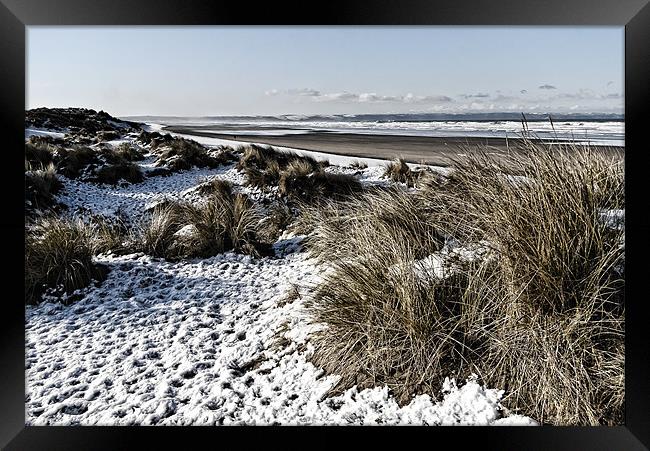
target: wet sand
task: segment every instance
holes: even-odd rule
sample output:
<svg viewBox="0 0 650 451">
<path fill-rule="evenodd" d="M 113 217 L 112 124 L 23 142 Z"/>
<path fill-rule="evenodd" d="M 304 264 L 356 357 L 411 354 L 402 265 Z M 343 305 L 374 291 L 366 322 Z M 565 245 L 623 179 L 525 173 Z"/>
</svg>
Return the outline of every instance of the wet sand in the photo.
<svg viewBox="0 0 650 451">
<path fill-rule="evenodd" d="M 515 150 L 522 140 L 518 139 L 468 137 L 434 137 L 339 133 L 325 132 L 314 132 L 276 136 L 248 134 L 230 134 L 218 133 L 207 130 L 199 130 L 195 127 L 170 126 L 164 129 L 169 131 L 189 135 L 217 138 L 272 145 L 363 158 L 376 158 L 389 160 L 400 157 L 408 162 L 441 166 L 449 166 L 454 157 L 458 157 L 480 147 L 487 146 L 487 151 L 497 154 Z M 623 147 L 618 151 L 623 155 Z"/>
</svg>

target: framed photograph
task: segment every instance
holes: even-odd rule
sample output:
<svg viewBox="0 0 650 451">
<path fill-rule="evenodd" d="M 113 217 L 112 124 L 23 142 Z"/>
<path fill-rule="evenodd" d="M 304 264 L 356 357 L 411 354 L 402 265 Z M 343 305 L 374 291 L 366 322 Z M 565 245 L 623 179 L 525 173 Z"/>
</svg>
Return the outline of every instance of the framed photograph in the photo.
<svg viewBox="0 0 650 451">
<path fill-rule="evenodd" d="M 379 442 L 396 432 L 443 435 L 457 443 L 508 449 L 646 449 L 650 444 L 642 272 L 650 220 L 645 196 L 642 134 L 648 100 L 650 7 L 645 0 L 516 2 L 446 1 L 370 5 L 354 2 L 264 7 L 196 1 L 1 1 L 2 101 L 6 164 L 4 229 L 7 238 L 6 285 L 15 287 L 24 258 L 24 302 L 7 289 L 4 319 L 1 444 L 8 449 L 110 449 L 135 447 L 138 439 L 169 441 L 170 435 L 242 443 L 250 425 L 282 442 L 304 432 L 332 440 L 332 425 L 340 435 L 366 431 Z"/>
</svg>

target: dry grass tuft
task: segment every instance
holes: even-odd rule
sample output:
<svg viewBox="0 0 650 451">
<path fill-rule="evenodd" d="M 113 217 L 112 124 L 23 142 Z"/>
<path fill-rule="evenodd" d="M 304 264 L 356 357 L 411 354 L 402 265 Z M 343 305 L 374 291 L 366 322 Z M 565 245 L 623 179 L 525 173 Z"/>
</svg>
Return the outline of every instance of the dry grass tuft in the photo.
<svg viewBox="0 0 650 451">
<path fill-rule="evenodd" d="M 55 143 L 59 141 L 56 141 L 45 138 L 47 137 L 33 136 L 25 143 L 25 159 L 32 165 L 37 165 L 46 166 L 51 163 L 53 163 L 53 155 L 56 153 L 57 147 Z"/>
<path fill-rule="evenodd" d="M 197 187 L 197 192 L 202 195 L 220 194 L 226 196 L 232 194 L 232 184 L 225 180 L 216 178 L 205 182 L 201 184 Z"/>
<path fill-rule="evenodd" d="M 409 184 L 407 185 L 412 186 L 412 172 L 405 160 L 399 158 L 392 162 L 387 165 L 384 172 L 384 176 L 396 182 Z"/>
<path fill-rule="evenodd" d="M 54 195 L 60 191 L 62 185 L 57 176 L 55 166 L 51 162 L 45 166 L 41 166 L 36 169 L 26 159 L 25 185 L 25 198 L 29 203 L 29 211 L 49 209 L 57 204 Z"/>
<path fill-rule="evenodd" d="M 464 377 L 476 371 L 487 385 L 506 389 L 505 404 L 544 423 L 559 425 L 620 424 L 623 418 L 624 384 L 623 229 L 603 221 L 603 210 L 624 209 L 623 163 L 607 153 L 576 146 L 550 147 L 530 143 L 524 151 L 497 159 L 485 152 L 475 151 L 471 157 L 456 161 L 450 178 L 426 177 L 419 191 L 410 195 L 398 189 L 362 195 L 346 202 L 327 202 L 305 209 L 299 221 L 305 229 L 314 231 L 305 244 L 312 253 L 333 268 L 318 289 L 311 307 L 316 321 L 327 327 L 316 335 L 314 361 L 327 370 L 342 376 L 339 388 L 388 384 L 403 403 L 419 392 L 433 393 L 445 376 Z M 485 256 L 472 261 L 460 259 L 454 269 L 441 276 L 431 255 L 440 257 L 442 240 L 462 246 L 488 246 Z"/>
<path fill-rule="evenodd" d="M 322 170 L 318 170 L 314 172 L 307 172 L 305 165 L 297 164 L 289 167 L 281 174 L 278 193 L 294 200 L 307 201 L 313 200 L 324 197 L 335 198 L 341 198 L 348 195 L 362 191 L 362 185 L 357 179 L 350 175 L 329 173 Z"/>
<path fill-rule="evenodd" d="M 109 219 L 101 216 L 91 217 L 89 223 L 93 232 L 91 242 L 92 251 L 94 255 L 109 253 L 124 254 L 131 253 L 136 248 L 135 243 L 135 239 L 129 225 L 125 220 L 113 218 Z"/>
<path fill-rule="evenodd" d="M 192 233 L 181 238 L 182 245 L 186 248 L 189 256 L 209 257 L 230 250 L 256 256 L 260 256 L 257 232 L 260 218 L 249 199 L 243 194 L 236 194 L 214 193 L 206 202 L 198 206 L 192 205 L 184 205 L 183 213 L 187 218 L 193 229 Z"/>
<path fill-rule="evenodd" d="M 247 186 L 259 188 L 263 190 L 266 190 L 273 186 L 277 186 L 281 176 L 281 171 L 280 166 L 277 161 L 269 161 L 263 170 L 253 166 L 248 166 L 242 169 L 247 178 L 245 183 Z"/>
<path fill-rule="evenodd" d="M 308 249 L 323 262 L 341 259 L 348 260 L 360 255 L 367 255 L 370 259 L 378 246 L 387 246 L 392 248 L 393 244 L 407 243 L 416 258 L 422 258 L 439 249 L 445 239 L 439 233 L 435 223 L 429 219 L 427 211 L 422 203 L 415 197 L 398 188 L 392 188 L 363 193 L 344 201 L 325 200 L 313 205 L 301 205 L 302 212 L 295 227 L 301 233 L 312 233 L 308 238 Z"/>
<path fill-rule="evenodd" d="M 216 152 L 209 152 L 208 148 L 195 141 L 183 138 L 172 137 L 163 139 L 159 142 L 154 140 L 152 146 L 158 155 L 158 160 L 156 166 L 163 167 L 173 172 L 190 169 L 195 166 L 202 167 L 216 168 L 233 162 L 236 158 L 232 150 L 228 148 L 224 148 Z"/>
<path fill-rule="evenodd" d="M 172 260 L 180 258 L 183 254 L 183 250 L 177 241 L 176 233 L 185 225 L 184 219 L 181 213 L 182 209 L 180 204 L 171 201 L 161 203 L 155 206 L 149 218 L 140 225 L 139 232 L 139 247 L 142 252 L 152 256 Z"/>
<path fill-rule="evenodd" d="M 114 151 L 117 157 L 127 162 L 140 161 L 144 159 L 144 155 L 142 151 L 137 147 L 129 143 L 121 143 Z"/>
<path fill-rule="evenodd" d="M 56 164 L 57 170 L 66 177 L 74 179 L 86 174 L 101 163 L 96 151 L 88 147 L 77 145 L 71 147 L 61 148 L 57 151 Z"/>
<path fill-rule="evenodd" d="M 385 166 L 384 176 L 395 182 L 407 184 L 407 187 L 414 187 L 423 176 L 432 172 L 427 169 L 412 170 L 403 158 L 399 158 Z"/>
<path fill-rule="evenodd" d="M 326 166 L 327 162 L 317 160 L 308 156 L 301 156 L 291 152 L 280 152 L 270 147 L 266 147 L 251 145 L 246 147 L 237 165 L 238 170 L 243 171 L 246 175 L 246 185 L 266 190 L 279 185 L 281 194 L 287 194 L 286 187 L 299 178 L 304 181 L 310 174 L 323 173 L 322 169 Z M 318 176 L 320 185 L 325 185 L 323 176 Z M 304 182 L 301 184 L 306 186 Z"/>
<path fill-rule="evenodd" d="M 270 251 L 258 238 L 261 219 L 254 206 L 246 195 L 232 192 L 231 187 L 226 183 L 219 183 L 219 189 L 212 191 L 202 203 L 197 204 L 183 203 L 171 201 L 160 204 L 155 207 L 149 219 L 141 226 L 140 237 L 142 251 L 150 255 L 172 260 L 196 257 L 207 257 L 232 250 L 236 252 L 257 256 L 265 255 Z"/>
<path fill-rule="evenodd" d="M 97 183 L 117 184 L 118 180 L 125 180 L 131 183 L 138 183 L 144 179 L 139 167 L 131 162 L 144 158 L 142 154 L 137 148 L 126 143 L 122 144 L 116 149 L 110 146 L 101 147 L 97 149 L 78 145 L 65 146 L 62 140 L 47 139 L 32 137 L 25 143 L 25 153 L 26 161 L 32 166 L 46 166 L 52 164 L 58 173 L 69 178 L 78 178 Z"/>
<path fill-rule="evenodd" d="M 124 162 L 103 166 L 97 169 L 94 176 L 91 180 L 97 183 L 116 185 L 121 180 L 131 183 L 138 183 L 144 180 L 144 177 L 138 165 L 128 162 Z"/>
<path fill-rule="evenodd" d="M 266 213 L 262 221 L 259 233 L 258 235 L 263 242 L 271 244 L 275 243 L 284 231 L 287 230 L 294 221 L 296 217 L 296 212 L 285 199 L 275 199 L 268 208 Z"/>
<path fill-rule="evenodd" d="M 273 161 L 282 169 L 286 169 L 289 164 L 300 161 L 310 166 L 312 171 L 322 168 L 324 164 L 309 156 L 302 156 L 292 152 L 284 152 L 278 151 L 271 147 L 267 147 L 251 144 L 244 148 L 243 154 L 238 163 L 237 168 L 241 170 L 251 167 L 261 170 L 265 170 Z"/>
<path fill-rule="evenodd" d="M 367 163 L 357 160 L 353 162 L 348 166 L 351 168 L 359 170 L 365 169 L 368 167 Z"/>
<path fill-rule="evenodd" d="M 92 262 L 94 233 L 93 227 L 79 220 L 73 220 L 58 218 L 38 218 L 27 230 L 25 241 L 25 303 L 32 304 L 39 302 L 42 294 L 46 288 L 59 289 L 66 293 L 70 293 L 75 290 L 87 286 L 93 279 L 100 280 L 105 276 L 105 272 Z"/>
<path fill-rule="evenodd" d="M 623 331 L 624 327 L 623 292 L 624 231 L 602 221 L 603 210 L 624 209 L 624 175 L 622 162 L 605 153 L 575 146 L 551 148 L 531 144 L 524 154 L 514 154 L 496 161 L 485 153 L 475 153 L 472 157 L 456 163 L 459 167 L 443 189 L 425 191 L 424 197 L 435 210 L 434 215 L 447 231 L 464 240 L 486 239 L 496 251 L 496 268 L 487 280 L 478 279 L 482 288 L 473 301 L 476 314 L 493 327 L 483 327 L 479 335 L 491 346 L 484 357 L 483 377 L 491 384 L 510 389 L 509 403 L 553 424 L 613 424 L 622 422 L 623 408 Z"/>
</svg>

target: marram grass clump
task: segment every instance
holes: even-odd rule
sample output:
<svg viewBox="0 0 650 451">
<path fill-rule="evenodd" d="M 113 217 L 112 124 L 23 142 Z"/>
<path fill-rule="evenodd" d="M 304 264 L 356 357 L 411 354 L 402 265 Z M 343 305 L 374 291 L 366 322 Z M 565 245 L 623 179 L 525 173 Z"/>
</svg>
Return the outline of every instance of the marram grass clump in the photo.
<svg viewBox="0 0 650 451">
<path fill-rule="evenodd" d="M 33 164 L 26 160 L 25 165 L 25 189 L 26 213 L 32 213 L 38 211 L 49 210 L 58 204 L 54 196 L 61 191 L 63 186 L 57 175 L 55 167 L 51 162 L 44 166 Z"/>
<path fill-rule="evenodd" d="M 341 378 L 337 391 L 348 387 L 387 384 L 400 401 L 405 403 L 418 393 L 434 393 L 445 376 L 465 377 L 471 373 L 479 374 L 485 384 L 506 389 L 504 404 L 541 422 L 556 425 L 622 424 L 624 408 L 624 319 L 623 296 L 624 230 L 603 219 L 610 212 L 624 209 L 624 175 L 621 158 L 580 146 L 553 147 L 529 143 L 528 149 L 497 158 L 479 150 L 455 162 L 448 178 L 426 178 L 413 194 L 394 189 L 358 196 L 346 202 L 324 202 L 304 211 L 299 221 L 305 231 L 312 230 L 305 243 L 308 249 L 331 269 L 315 292 L 311 305 L 314 321 L 325 327 L 314 336 L 314 362 Z M 457 258 L 452 265 L 444 263 L 448 246 L 462 249 L 483 248 L 480 258 Z"/>
<path fill-rule="evenodd" d="M 411 170 L 407 162 L 401 158 L 397 158 L 397 159 L 387 164 L 384 170 L 384 177 L 396 182 L 405 184 L 409 187 L 413 187 L 418 179 L 422 175 L 423 171 Z"/>
<path fill-rule="evenodd" d="M 140 228 L 140 248 L 147 254 L 172 260 L 196 257 L 207 257 L 232 250 L 236 252 L 257 256 L 265 255 L 270 250 L 259 240 L 261 218 L 255 206 L 246 195 L 233 192 L 230 184 L 226 182 L 211 182 L 199 186 L 205 189 L 206 197 L 199 203 L 168 201 L 156 206 Z"/>
<path fill-rule="evenodd" d="M 46 289 L 58 289 L 65 293 L 70 293 L 78 289 L 88 286 L 92 280 L 102 280 L 105 276 L 105 269 L 93 262 L 94 247 L 96 242 L 95 230 L 93 226 L 80 220 L 52 217 L 37 218 L 26 230 L 25 245 L 25 301 L 28 305 L 40 302 L 42 295 Z"/>
</svg>

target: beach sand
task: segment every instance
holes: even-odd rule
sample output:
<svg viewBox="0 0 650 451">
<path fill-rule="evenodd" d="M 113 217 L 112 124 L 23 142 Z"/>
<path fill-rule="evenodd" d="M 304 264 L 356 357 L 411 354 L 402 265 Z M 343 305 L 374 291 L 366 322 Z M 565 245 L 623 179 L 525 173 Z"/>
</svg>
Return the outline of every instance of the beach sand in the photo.
<svg viewBox="0 0 650 451">
<path fill-rule="evenodd" d="M 449 137 L 435 137 L 340 133 L 324 132 L 313 132 L 275 136 L 251 134 L 230 134 L 218 133 L 207 130 L 198 130 L 194 127 L 171 126 L 165 127 L 166 131 L 196 136 L 209 137 L 263 144 L 363 158 L 375 158 L 389 160 L 400 157 L 408 162 L 440 166 L 449 166 L 454 158 L 460 157 L 480 147 L 487 146 L 487 151 L 497 154 L 515 150 L 522 139 L 510 139 L 506 142 L 505 138 Z M 624 148 L 611 148 L 597 147 L 612 153 L 623 157 Z"/>
</svg>

